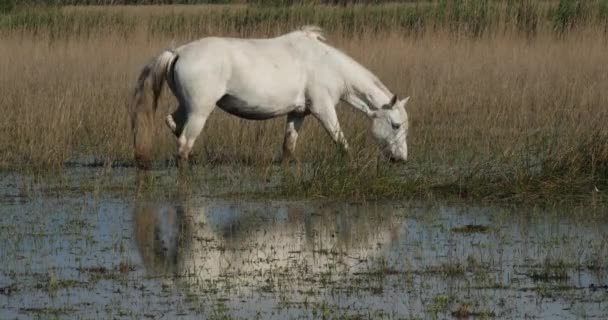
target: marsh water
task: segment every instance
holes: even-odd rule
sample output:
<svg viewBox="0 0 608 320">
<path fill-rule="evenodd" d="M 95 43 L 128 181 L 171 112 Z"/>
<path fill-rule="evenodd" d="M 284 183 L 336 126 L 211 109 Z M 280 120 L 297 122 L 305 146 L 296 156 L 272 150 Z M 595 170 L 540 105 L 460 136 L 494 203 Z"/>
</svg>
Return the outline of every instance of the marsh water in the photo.
<svg viewBox="0 0 608 320">
<path fill-rule="evenodd" d="M 424 318 L 554 318 L 608 318 L 608 216 L 604 209 L 589 205 L 530 206 L 484 205 L 438 202 L 363 202 L 260 200 L 232 197 L 215 197 L 203 192 L 180 197 L 118 192 L 109 188 L 86 188 L 63 181 L 60 186 L 32 181 L 16 174 L 2 175 L 0 197 L 0 319 L 57 318 L 183 319 L 195 318 L 280 319 L 303 318 Z M 95 174 L 88 172 L 78 179 L 94 179 Z M 127 179 L 119 170 L 113 180 Z"/>
</svg>

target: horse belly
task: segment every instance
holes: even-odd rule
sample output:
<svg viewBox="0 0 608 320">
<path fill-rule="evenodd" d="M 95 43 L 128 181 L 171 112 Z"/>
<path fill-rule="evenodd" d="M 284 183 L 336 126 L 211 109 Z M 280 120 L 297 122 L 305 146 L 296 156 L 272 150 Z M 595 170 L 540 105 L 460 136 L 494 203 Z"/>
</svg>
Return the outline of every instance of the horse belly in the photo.
<svg viewBox="0 0 608 320">
<path fill-rule="evenodd" d="M 264 120 L 285 114 L 279 110 L 273 108 L 266 108 L 261 106 L 253 105 L 237 96 L 230 94 L 226 94 L 217 102 L 217 106 L 223 110 L 229 113 L 246 119 L 253 120 Z"/>
<path fill-rule="evenodd" d="M 226 93 L 217 103 L 218 107 L 232 114 L 249 119 L 261 120 L 283 115 L 298 109 L 305 110 L 305 72 L 300 62 L 292 56 L 288 50 L 256 44 L 238 51 L 231 56 L 230 78 L 227 83 Z"/>
<path fill-rule="evenodd" d="M 263 120 L 283 115 L 293 111 L 305 112 L 306 102 L 303 88 L 301 89 L 294 85 L 286 86 L 284 84 L 290 80 L 286 80 L 281 85 L 271 86 L 267 86 L 262 83 L 258 86 L 241 82 L 239 86 L 234 86 L 230 87 L 227 93 L 217 102 L 217 106 L 225 111 L 243 118 L 255 120 Z"/>
</svg>

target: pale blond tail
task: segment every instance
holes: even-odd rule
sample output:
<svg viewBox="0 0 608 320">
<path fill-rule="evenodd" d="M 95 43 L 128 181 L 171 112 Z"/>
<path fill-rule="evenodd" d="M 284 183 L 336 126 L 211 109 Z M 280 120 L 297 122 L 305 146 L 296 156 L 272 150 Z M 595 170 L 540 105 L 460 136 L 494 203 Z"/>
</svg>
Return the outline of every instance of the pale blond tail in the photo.
<svg viewBox="0 0 608 320">
<path fill-rule="evenodd" d="M 173 61 L 178 57 L 172 50 L 165 50 L 152 62 L 143 69 L 138 80 L 137 86 L 135 90 L 135 95 L 146 94 L 142 91 L 152 89 L 153 97 L 152 106 L 154 111 L 156 109 L 158 100 L 162 91 L 166 79 L 170 74 Z M 146 86 L 146 82 L 148 82 L 148 86 Z"/>
<path fill-rule="evenodd" d="M 131 124 L 134 137 L 134 146 L 135 158 L 139 166 L 146 166 L 142 163 L 148 162 L 151 156 L 151 152 L 153 116 L 157 108 L 158 100 L 162 92 L 163 86 L 167 78 L 172 79 L 173 65 L 178 56 L 173 50 L 165 50 L 153 61 L 144 67 L 139 76 L 134 92 L 130 110 L 131 118 Z"/>
</svg>

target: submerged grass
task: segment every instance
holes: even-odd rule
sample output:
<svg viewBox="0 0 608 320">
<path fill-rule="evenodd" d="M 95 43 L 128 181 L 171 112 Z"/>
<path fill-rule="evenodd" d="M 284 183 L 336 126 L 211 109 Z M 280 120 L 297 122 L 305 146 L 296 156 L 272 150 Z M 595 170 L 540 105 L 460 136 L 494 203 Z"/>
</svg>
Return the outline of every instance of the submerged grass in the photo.
<svg viewBox="0 0 608 320">
<path fill-rule="evenodd" d="M 392 165 L 380 158 L 375 144 L 370 137 L 368 119 L 346 106 L 339 106 L 339 118 L 353 150 L 348 157 L 337 152 L 324 131 L 312 117 L 306 119 L 297 152 L 302 164 L 275 170 L 284 128 L 284 118 L 260 122 L 241 120 L 217 110 L 212 115 L 194 150 L 193 160 L 206 168 L 225 166 L 254 168 L 260 181 L 278 179 L 273 196 L 365 199 L 455 197 L 533 201 L 558 198 L 565 195 L 602 198 L 608 186 L 608 97 L 603 93 L 608 85 L 608 60 L 604 2 L 550 1 L 512 1 L 504 3 L 465 1 L 462 7 L 451 1 L 395 5 L 332 7 L 302 6 L 271 8 L 257 6 L 77 7 L 30 9 L 17 8 L 0 17 L 1 59 L 0 100 L 0 169 L 34 171 L 62 170 L 67 163 L 131 165 L 131 137 L 125 105 L 141 67 L 174 39 L 178 44 L 207 35 L 269 36 L 284 33 L 301 24 L 316 23 L 328 30 L 328 41 L 367 66 L 400 96 L 412 96 L 408 109 L 410 120 L 409 146 L 411 159 L 403 166 Z M 164 94 L 158 116 L 155 152 L 157 163 L 173 163 L 174 141 L 159 119 L 176 105 L 172 96 Z M 241 179 L 237 168 L 230 179 Z"/>
</svg>

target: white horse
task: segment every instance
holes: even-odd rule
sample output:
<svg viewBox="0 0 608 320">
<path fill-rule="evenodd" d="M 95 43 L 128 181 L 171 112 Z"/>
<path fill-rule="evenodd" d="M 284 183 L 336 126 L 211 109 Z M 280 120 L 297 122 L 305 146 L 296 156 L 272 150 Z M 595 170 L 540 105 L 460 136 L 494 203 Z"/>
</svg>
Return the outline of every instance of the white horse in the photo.
<svg viewBox="0 0 608 320">
<path fill-rule="evenodd" d="M 306 26 L 296 31 L 275 38 L 265 39 L 247 39 L 208 37 L 187 44 L 173 50 L 166 50 L 142 70 L 135 90 L 131 112 L 132 127 L 134 134 L 135 158 L 139 166 L 145 166 L 150 158 L 153 116 L 165 79 L 179 102 L 177 110 L 166 118 L 166 123 L 177 138 L 178 165 L 185 162 L 207 119 L 216 106 L 234 115 L 247 119 L 261 120 L 287 115 L 287 122 L 283 147 L 283 160 L 293 157 L 300 129 L 306 116 L 311 114 L 318 119 L 335 143 L 348 151 L 348 145 L 339 124 L 335 107 L 341 99 L 372 119 L 372 131 L 383 152 L 392 160 L 406 160 L 408 121 L 405 105 L 409 98 L 399 100 L 367 69 L 340 51 L 325 43 L 319 27 Z"/>
</svg>

